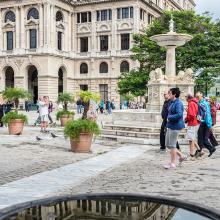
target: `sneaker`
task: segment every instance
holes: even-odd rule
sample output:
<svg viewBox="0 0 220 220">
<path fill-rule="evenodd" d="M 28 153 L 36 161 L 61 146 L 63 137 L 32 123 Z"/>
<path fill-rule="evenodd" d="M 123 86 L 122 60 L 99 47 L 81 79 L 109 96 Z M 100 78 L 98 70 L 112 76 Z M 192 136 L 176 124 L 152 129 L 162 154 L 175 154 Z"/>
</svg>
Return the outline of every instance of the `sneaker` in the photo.
<svg viewBox="0 0 220 220">
<path fill-rule="evenodd" d="M 211 157 L 212 155 L 216 150 L 216 148 L 213 148 L 209 153 L 208 157 Z"/>
<path fill-rule="evenodd" d="M 188 156 L 187 155 L 182 158 L 179 158 L 179 163 L 183 163 L 181 162 L 186 161 L 188 160 Z"/>
<path fill-rule="evenodd" d="M 162 166 L 166 169 L 175 169 L 176 167 L 176 165 L 172 163 L 169 163 L 169 164 Z"/>
</svg>

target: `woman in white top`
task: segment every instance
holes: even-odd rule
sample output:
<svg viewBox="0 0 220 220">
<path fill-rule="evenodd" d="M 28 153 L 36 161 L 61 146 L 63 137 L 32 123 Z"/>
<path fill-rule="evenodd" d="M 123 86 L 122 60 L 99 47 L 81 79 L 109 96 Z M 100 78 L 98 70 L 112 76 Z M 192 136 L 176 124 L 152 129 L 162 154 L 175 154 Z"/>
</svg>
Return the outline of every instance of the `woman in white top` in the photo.
<svg viewBox="0 0 220 220">
<path fill-rule="evenodd" d="M 49 118 L 48 117 L 49 111 L 48 113 L 48 108 L 49 100 L 47 96 L 44 96 L 42 101 L 39 101 L 38 106 L 39 104 L 39 112 L 41 123 L 41 132 L 47 132 L 46 130 L 48 123 Z"/>
</svg>

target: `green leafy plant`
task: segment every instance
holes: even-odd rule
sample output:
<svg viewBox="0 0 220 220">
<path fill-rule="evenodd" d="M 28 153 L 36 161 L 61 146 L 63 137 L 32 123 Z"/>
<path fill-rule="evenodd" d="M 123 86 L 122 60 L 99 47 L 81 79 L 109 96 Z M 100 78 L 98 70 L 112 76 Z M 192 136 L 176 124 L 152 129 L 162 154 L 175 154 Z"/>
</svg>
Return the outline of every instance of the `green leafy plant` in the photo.
<svg viewBox="0 0 220 220">
<path fill-rule="evenodd" d="M 73 140 L 79 141 L 80 132 L 81 133 L 89 133 L 97 135 L 101 134 L 100 133 L 100 129 L 98 125 L 95 121 L 90 120 L 78 119 L 79 120 L 71 121 L 67 122 L 67 123 L 65 127 L 64 132 L 65 137 L 69 137 L 71 139 L 75 139 Z"/>
<path fill-rule="evenodd" d="M 68 109 L 68 105 L 69 103 L 73 103 L 74 102 L 74 98 L 71 94 L 67 92 L 62 92 L 64 93 L 59 93 L 57 101 L 57 103 L 62 103 L 63 107 L 63 108 L 66 112 Z"/>
<path fill-rule="evenodd" d="M 71 111 L 61 110 L 63 111 L 58 111 L 56 114 L 56 118 L 58 121 L 61 117 L 65 116 L 69 118 L 70 117 L 74 116 L 75 114 L 75 113 Z"/>
<path fill-rule="evenodd" d="M 19 114 L 16 112 L 9 112 L 3 116 L 2 121 L 5 125 L 6 124 L 10 123 L 11 120 L 20 119 L 24 121 L 26 124 L 28 121 L 27 116 L 23 114 Z"/>
<path fill-rule="evenodd" d="M 19 99 L 31 98 L 31 94 L 27 91 L 21 88 L 6 88 L 6 89 L 3 93 L 3 97 L 8 100 L 11 101 L 13 101 L 15 105 L 15 111 L 18 112 L 19 103 Z"/>
<path fill-rule="evenodd" d="M 88 91 L 80 91 L 79 96 L 79 98 L 83 101 L 84 105 L 84 113 L 83 111 L 82 119 L 87 119 L 87 114 L 89 110 L 90 100 L 93 100 L 97 102 L 100 100 L 100 96 L 98 94 Z"/>
</svg>

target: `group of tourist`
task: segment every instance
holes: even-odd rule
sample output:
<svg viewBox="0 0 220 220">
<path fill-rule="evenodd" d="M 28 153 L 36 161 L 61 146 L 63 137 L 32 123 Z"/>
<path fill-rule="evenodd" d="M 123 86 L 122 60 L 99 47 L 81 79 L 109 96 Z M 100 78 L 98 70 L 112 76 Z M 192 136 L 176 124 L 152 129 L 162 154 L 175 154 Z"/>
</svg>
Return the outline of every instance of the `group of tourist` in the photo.
<svg viewBox="0 0 220 220">
<path fill-rule="evenodd" d="M 209 153 L 209 158 L 216 150 L 215 146 L 218 146 L 218 143 L 213 133 L 213 127 L 216 123 L 216 119 L 217 107 L 214 100 L 211 96 L 208 100 L 204 98 L 202 92 L 197 92 L 195 97 L 191 94 L 186 95 L 186 100 L 188 104 L 186 111 L 186 116 L 184 119 L 184 106 L 180 98 L 181 91 L 177 88 L 171 88 L 168 92 L 164 94 L 165 101 L 163 106 L 161 115 L 163 120 L 161 127 L 160 136 L 160 151 L 166 150 L 166 148 L 170 149 L 171 162 L 164 166 L 164 168 L 169 169 L 176 168 L 177 164 L 177 156 L 179 159 L 179 164 L 188 159 L 188 156 L 182 153 L 178 142 L 178 138 L 181 131 L 187 123 L 187 138 L 189 142 L 190 147 L 189 154 L 193 160 L 204 155 L 204 148 L 208 149 Z"/>
</svg>

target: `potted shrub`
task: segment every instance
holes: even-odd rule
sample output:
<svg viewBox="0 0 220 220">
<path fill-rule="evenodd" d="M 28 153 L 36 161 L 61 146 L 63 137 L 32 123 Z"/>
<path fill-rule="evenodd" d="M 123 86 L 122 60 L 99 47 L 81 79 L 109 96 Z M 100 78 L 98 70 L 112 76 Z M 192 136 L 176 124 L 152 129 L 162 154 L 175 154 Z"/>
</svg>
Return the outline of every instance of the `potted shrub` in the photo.
<svg viewBox="0 0 220 220">
<path fill-rule="evenodd" d="M 8 124 L 8 128 L 10 136 L 11 135 L 21 135 L 23 131 L 24 124 L 27 123 L 27 116 L 23 114 L 20 114 L 15 111 L 13 112 L 9 112 L 3 116 L 2 121 L 4 124 Z"/>
<path fill-rule="evenodd" d="M 4 122 L 2 123 L 8 124 L 9 132 L 9 134 L 18 135 L 22 134 L 23 130 L 24 123 L 27 122 L 27 118 L 25 115 L 21 114 L 18 113 L 19 103 L 19 99 L 21 99 L 30 98 L 31 96 L 26 90 L 19 88 L 7 88 L 3 93 L 3 97 L 8 100 L 11 101 L 13 101 L 15 106 L 15 110 L 14 112 L 10 112 L 5 115 L 2 120 Z"/>
<path fill-rule="evenodd" d="M 71 150 L 74 152 L 86 153 L 90 152 L 92 142 L 93 134 L 97 135 L 101 132 L 99 126 L 93 118 L 88 118 L 88 114 L 87 114 L 90 108 L 90 104 L 91 100 L 98 102 L 100 98 L 99 99 L 99 95 L 96 94 L 89 91 L 81 91 L 79 95 L 79 96 L 82 101 L 84 105 L 84 111 L 81 119 L 79 119 L 75 121 L 71 121 L 66 124 L 64 131 L 65 136 L 70 138 Z"/>
<path fill-rule="evenodd" d="M 57 103 L 61 103 L 63 106 L 63 110 L 58 111 L 56 115 L 57 120 L 60 120 L 61 124 L 61 126 L 65 126 L 65 125 L 69 120 L 73 120 L 74 115 L 75 113 L 71 111 L 68 111 L 68 105 L 69 103 L 73 103 L 74 102 L 74 98 L 73 97 L 70 93 L 64 92 L 65 93 L 60 93 L 58 97 Z"/>
<path fill-rule="evenodd" d="M 86 119 L 77 119 L 79 120 L 71 121 L 67 122 L 67 123 L 64 130 L 65 137 L 69 137 L 70 139 L 71 149 L 73 152 L 82 153 L 86 153 L 90 152 L 92 142 L 93 134 L 98 135 L 100 134 L 100 129 L 98 125 L 95 121 Z"/>
</svg>

